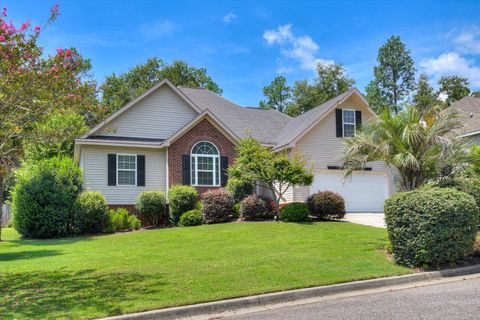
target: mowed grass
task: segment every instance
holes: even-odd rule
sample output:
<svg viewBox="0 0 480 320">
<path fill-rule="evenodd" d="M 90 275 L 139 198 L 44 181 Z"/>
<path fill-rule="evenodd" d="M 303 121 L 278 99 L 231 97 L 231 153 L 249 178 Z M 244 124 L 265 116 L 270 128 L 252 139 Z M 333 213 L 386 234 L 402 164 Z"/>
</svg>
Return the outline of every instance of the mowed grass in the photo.
<svg viewBox="0 0 480 320">
<path fill-rule="evenodd" d="M 79 237 L 50 240 L 22 240 L 13 229 L 3 229 L 0 245 L 0 319 L 79 319 L 99 317 L 277 291 L 409 273 L 409 269 L 397 266 L 388 261 L 382 249 L 385 243 L 386 231 L 382 229 L 341 222 L 327 222 L 304 224 L 268 222 L 234 223 L 184 228 L 160 229 L 102 236 Z"/>
</svg>

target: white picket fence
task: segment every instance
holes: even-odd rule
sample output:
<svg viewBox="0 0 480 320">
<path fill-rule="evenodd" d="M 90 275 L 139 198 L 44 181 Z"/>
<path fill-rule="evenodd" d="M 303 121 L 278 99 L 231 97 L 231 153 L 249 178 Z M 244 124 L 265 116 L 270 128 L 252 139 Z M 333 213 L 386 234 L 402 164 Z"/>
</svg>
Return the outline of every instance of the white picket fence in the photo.
<svg viewBox="0 0 480 320">
<path fill-rule="evenodd" d="M 8 204 L 3 204 L 2 207 L 1 226 L 1 227 L 5 227 L 11 224 L 12 218 L 12 213 L 11 206 Z"/>
</svg>

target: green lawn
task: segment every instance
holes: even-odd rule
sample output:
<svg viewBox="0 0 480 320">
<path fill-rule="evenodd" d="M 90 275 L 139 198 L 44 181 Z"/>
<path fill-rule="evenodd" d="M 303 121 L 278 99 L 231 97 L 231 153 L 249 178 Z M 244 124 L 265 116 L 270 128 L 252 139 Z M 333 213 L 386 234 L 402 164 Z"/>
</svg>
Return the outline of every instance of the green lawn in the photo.
<svg viewBox="0 0 480 320">
<path fill-rule="evenodd" d="M 329 222 L 305 224 L 265 222 L 251 223 L 235 223 L 183 228 L 162 229 L 104 236 L 67 238 L 55 240 L 23 240 L 11 229 L 3 229 L 0 245 L 0 319 L 26 319 L 91 318 L 262 293 L 408 273 L 409 269 L 397 266 L 387 260 L 382 249 L 385 243 L 386 230 L 382 229 L 340 222 Z"/>
</svg>

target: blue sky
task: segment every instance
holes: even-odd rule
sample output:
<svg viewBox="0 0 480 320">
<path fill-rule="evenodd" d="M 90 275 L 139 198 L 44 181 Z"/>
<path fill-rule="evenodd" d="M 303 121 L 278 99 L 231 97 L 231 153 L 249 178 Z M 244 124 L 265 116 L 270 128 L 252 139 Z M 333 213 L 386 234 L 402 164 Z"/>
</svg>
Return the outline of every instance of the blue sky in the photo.
<svg viewBox="0 0 480 320">
<path fill-rule="evenodd" d="M 52 4 L 59 3 L 61 16 L 43 33 L 41 41 L 47 53 L 54 53 L 57 47 L 75 47 L 86 57 L 92 60 L 94 77 L 101 83 L 107 74 L 122 72 L 154 55 L 167 61 L 183 58 L 196 67 L 204 67 L 224 91 L 224 96 L 242 105 L 255 106 L 262 97 L 262 88 L 280 73 L 292 84 L 296 80 L 314 77 L 313 66 L 316 61 L 324 60 L 342 63 L 361 91 L 371 79 L 378 49 L 390 35 L 399 35 L 411 51 L 419 72 L 427 72 L 434 83 L 441 75 L 458 74 L 469 77 L 473 88 L 480 90 L 480 1 L 278 1 L 104 1 L 100 0 L 92 1 L 40 1 L 0 0 L 0 7 L 7 7 L 9 18 L 19 23 L 29 18 L 33 24 L 45 22 Z"/>
</svg>

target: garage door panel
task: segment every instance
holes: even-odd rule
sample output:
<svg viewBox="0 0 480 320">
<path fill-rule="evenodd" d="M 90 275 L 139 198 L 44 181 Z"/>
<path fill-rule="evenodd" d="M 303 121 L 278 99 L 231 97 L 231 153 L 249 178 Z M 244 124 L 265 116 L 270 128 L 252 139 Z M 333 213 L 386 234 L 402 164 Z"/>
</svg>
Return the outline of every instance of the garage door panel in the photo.
<svg viewBox="0 0 480 320">
<path fill-rule="evenodd" d="M 386 174 L 382 172 L 354 172 L 351 177 L 343 180 L 343 171 L 335 172 L 322 172 L 316 175 L 313 183 L 310 189 L 312 194 L 318 191 L 330 190 L 339 193 L 344 197 L 346 204 L 346 208 L 348 212 L 378 212 L 383 211 L 383 203 L 387 196 L 387 181 Z"/>
</svg>

